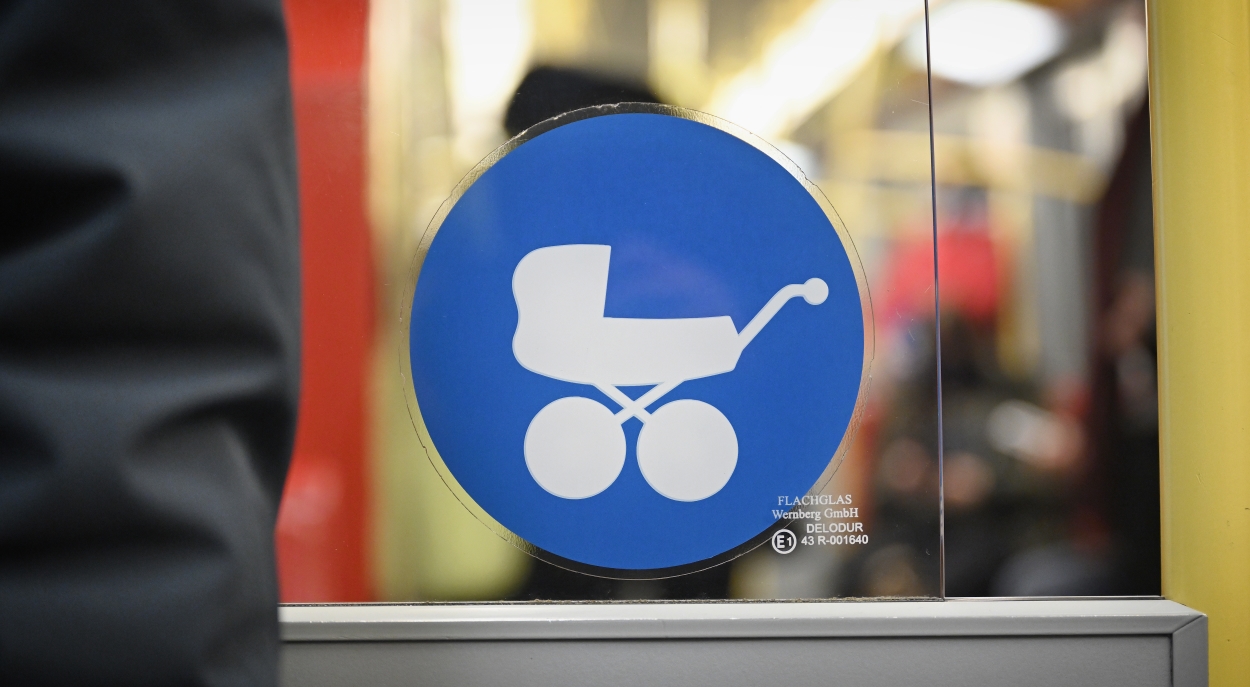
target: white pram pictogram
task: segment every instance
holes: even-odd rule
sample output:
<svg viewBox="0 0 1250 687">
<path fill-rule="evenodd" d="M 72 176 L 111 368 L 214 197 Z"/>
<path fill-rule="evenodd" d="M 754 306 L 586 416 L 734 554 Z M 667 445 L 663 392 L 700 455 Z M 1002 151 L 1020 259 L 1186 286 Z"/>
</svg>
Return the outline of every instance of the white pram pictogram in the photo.
<svg viewBox="0 0 1250 687">
<path fill-rule="evenodd" d="M 593 386 L 622 407 L 615 413 L 596 400 L 575 396 L 563 397 L 545 406 L 530 422 L 524 440 L 524 457 L 532 478 L 549 493 L 567 499 L 589 498 L 608 488 L 617 479 L 626 459 L 626 441 L 621 425 L 634 416 L 642 422 L 636 453 L 640 470 L 650 486 L 667 498 L 688 502 L 706 499 L 722 489 L 735 470 L 738 453 L 737 435 L 727 418 L 717 408 L 696 399 L 675 400 L 650 413 L 645 409 L 685 381 L 733 371 L 744 349 L 791 298 L 800 297 L 817 306 L 828 297 L 826 282 L 817 277 L 781 288 L 739 333 L 730 316 L 697 318 L 637 319 L 604 317 L 611 247 L 606 245 L 560 245 L 536 249 L 525 256 L 515 268 L 512 285 L 519 319 L 513 342 L 514 357 L 525 369 L 550 378 Z M 616 387 L 655 385 L 635 401 Z"/>
</svg>

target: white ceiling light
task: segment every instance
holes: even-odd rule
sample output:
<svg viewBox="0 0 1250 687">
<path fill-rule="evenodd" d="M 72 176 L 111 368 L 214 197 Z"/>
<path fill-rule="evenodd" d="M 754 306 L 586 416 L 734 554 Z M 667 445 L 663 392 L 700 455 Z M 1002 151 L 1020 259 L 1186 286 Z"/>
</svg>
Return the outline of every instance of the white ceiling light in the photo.
<svg viewBox="0 0 1250 687">
<path fill-rule="evenodd" d="M 956 0 L 937 9 L 931 16 L 932 70 L 936 76 L 973 86 L 983 87 L 1009 83 L 1053 57 L 1062 49 L 1066 36 L 1063 24 L 1053 12 L 1038 6 L 1012 0 Z M 913 27 L 903 46 L 905 54 L 912 64 L 923 71 L 925 63 L 925 40 L 924 25 L 922 21 Z"/>
<path fill-rule="evenodd" d="M 443 35 L 455 152 L 462 164 L 472 165 L 506 139 L 502 124 L 506 108 L 527 67 L 532 47 L 531 9 L 529 0 L 444 0 Z"/>
<path fill-rule="evenodd" d="M 789 134 L 849 81 L 883 43 L 893 44 L 911 20 L 923 12 L 924 5 L 918 0 L 816 0 L 793 25 L 773 39 L 756 60 L 717 88 L 702 109 L 733 122 L 766 139 L 774 142 Z"/>
</svg>

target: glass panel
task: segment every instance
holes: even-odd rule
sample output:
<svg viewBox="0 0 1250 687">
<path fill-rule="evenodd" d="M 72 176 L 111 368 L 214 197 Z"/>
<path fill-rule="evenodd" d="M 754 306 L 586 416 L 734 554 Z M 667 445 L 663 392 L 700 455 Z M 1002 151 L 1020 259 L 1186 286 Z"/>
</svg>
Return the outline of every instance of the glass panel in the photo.
<svg viewBox="0 0 1250 687">
<path fill-rule="evenodd" d="M 1159 594 L 1157 438 L 1150 163 L 1145 100 L 1146 50 L 1143 2 L 1018 3 L 993 0 L 953 0 L 935 6 L 932 21 L 938 190 L 945 454 L 946 592 L 952 596 Z M 909 54 L 920 57 L 919 34 L 904 42 Z"/>
<path fill-rule="evenodd" d="M 836 596 L 934 596 L 939 592 L 936 402 L 928 122 L 925 74 L 911 64 L 900 43 L 924 20 L 923 2 L 634 0 L 449 0 L 443 3 L 393 0 L 373 3 L 369 49 L 369 187 L 382 308 L 370 413 L 375 432 L 370 455 L 374 480 L 374 597 L 386 600 L 436 599 L 821 598 Z M 684 566 L 641 565 L 641 571 L 586 567 L 519 542 L 477 504 L 457 481 L 457 464 L 480 458 L 420 422 L 416 433 L 404 403 L 405 311 L 414 256 L 422 257 L 448 224 L 438 211 L 464 176 L 510 137 L 564 111 L 615 102 L 663 103 L 713 114 L 715 126 L 749 140 L 817 185 L 807 203 L 824 200 L 831 221 L 846 237 L 871 303 L 858 427 L 819 478 L 755 506 L 768 518 L 756 531 L 708 544 L 725 524 L 697 519 L 693 501 L 674 500 L 664 522 L 703 557 Z M 781 284 L 760 284 L 748 292 L 769 291 L 759 303 L 734 305 L 725 313 L 681 310 L 682 286 L 663 274 L 631 304 L 607 295 L 609 317 L 708 317 L 728 313 L 739 329 Z M 636 452 L 640 421 L 623 423 L 629 450 L 619 481 L 595 499 L 643 482 Z M 806 495 L 810 504 L 795 509 L 793 551 L 782 554 L 772 544 L 773 521 Z M 775 436 L 788 449 L 822 433 L 809 419 Z M 742 451 L 740 462 L 769 460 L 785 472 L 786 460 L 749 451 L 750 432 L 736 419 Z M 485 434 L 518 422 L 516 465 L 528 415 L 505 409 L 508 418 L 479 427 Z M 418 316 L 413 331 L 414 373 L 431 373 Z M 551 399 L 580 395 L 619 409 L 597 390 L 550 389 Z M 533 491 L 536 473 L 519 470 L 514 482 Z M 708 192 L 733 194 L 730 174 Z M 717 400 L 723 418 L 740 410 L 731 401 Z M 847 419 L 830 416 L 827 421 L 839 436 Z M 502 325 L 511 341 L 516 308 Z M 645 389 L 621 387 L 629 401 Z M 708 214 L 705 207 L 692 200 L 688 212 Z M 514 143 L 505 161 L 527 149 Z M 444 446 L 465 455 L 440 456 Z M 735 401 L 745 412 L 753 400 Z M 503 398 L 516 398 L 515 383 Z"/>
<path fill-rule="evenodd" d="M 335 3 L 289 0 L 293 82 L 300 155 L 304 266 L 304 372 L 300 430 L 277 530 L 283 601 L 701 598 L 806 598 L 939 595 L 943 570 L 949 595 L 1150 594 L 1159 592 L 1153 283 L 1143 10 L 1140 2 L 951 0 L 933 3 L 934 113 L 942 314 L 943 404 L 938 406 L 928 108 L 922 0 L 386 0 Z M 828 467 L 833 476 L 814 495 L 834 502 L 796 510 L 823 518 L 790 521 L 796 548 L 785 555 L 772 548 L 769 530 L 677 577 L 617 571 L 606 577 L 574 572 L 530 555 L 466 509 L 427 455 L 405 405 L 405 293 L 422 236 L 463 177 L 512 136 L 563 112 L 616 101 L 652 103 L 710 113 L 815 184 L 813 199 L 853 244 L 871 300 L 869 377 L 858 428 Z M 733 316 L 736 330 L 760 305 L 684 314 L 674 302 L 645 298 L 618 316 L 632 318 Z M 820 525 L 862 525 L 865 540 L 821 545 Z M 940 566 L 938 445 L 945 453 L 946 567 Z M 626 444 L 635 445 L 639 422 L 631 418 Z M 641 470 L 631 447 L 622 470 Z M 678 516 L 675 531 L 695 528 Z"/>
</svg>

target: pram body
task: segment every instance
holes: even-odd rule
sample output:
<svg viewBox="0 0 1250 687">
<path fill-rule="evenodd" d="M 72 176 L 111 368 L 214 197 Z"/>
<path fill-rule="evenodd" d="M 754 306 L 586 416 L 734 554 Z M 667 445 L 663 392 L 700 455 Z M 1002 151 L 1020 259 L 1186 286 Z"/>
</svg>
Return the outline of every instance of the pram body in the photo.
<svg viewBox="0 0 1250 687">
<path fill-rule="evenodd" d="M 741 352 L 737 331 L 730 317 L 666 319 L 628 319 L 604 317 L 611 246 L 599 245 L 567 245 L 544 248 L 529 253 L 516 267 L 512 285 L 518 310 L 518 323 L 512 344 L 515 357 L 523 367 L 539 374 L 568 382 L 621 386 L 650 385 L 701 378 L 734 370 Z"/>
</svg>

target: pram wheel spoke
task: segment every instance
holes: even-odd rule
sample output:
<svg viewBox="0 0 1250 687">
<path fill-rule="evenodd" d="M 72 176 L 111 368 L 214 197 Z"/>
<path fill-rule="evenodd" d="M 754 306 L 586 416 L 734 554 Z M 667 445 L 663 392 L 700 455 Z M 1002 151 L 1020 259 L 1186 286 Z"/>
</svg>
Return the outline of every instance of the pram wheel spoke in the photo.
<svg viewBox="0 0 1250 687">
<path fill-rule="evenodd" d="M 620 425 L 610 410 L 598 402 L 582 397 L 565 397 L 548 404 L 531 421 L 524 439 L 524 456 L 530 474 L 543 489 L 556 496 L 568 499 L 583 499 L 596 495 L 609 487 L 616 479 L 624 465 L 626 454 L 626 440 Z"/>
<path fill-rule="evenodd" d="M 703 500 L 719 492 L 729 480 L 735 470 L 738 454 L 738 442 L 732 425 L 718 409 L 702 401 L 687 399 L 670 402 L 654 411 L 640 432 L 637 444 L 637 457 L 640 470 L 652 488 L 669 499 L 687 502 Z"/>
</svg>

